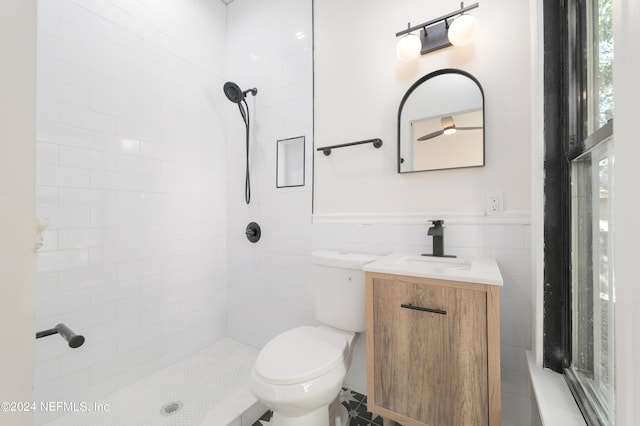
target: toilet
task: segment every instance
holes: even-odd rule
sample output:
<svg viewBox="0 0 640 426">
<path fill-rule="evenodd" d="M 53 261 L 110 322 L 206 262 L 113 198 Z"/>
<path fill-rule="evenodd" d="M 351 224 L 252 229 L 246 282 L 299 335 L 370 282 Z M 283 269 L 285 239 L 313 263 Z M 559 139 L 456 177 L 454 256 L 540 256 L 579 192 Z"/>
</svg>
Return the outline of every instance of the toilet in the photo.
<svg viewBox="0 0 640 426">
<path fill-rule="evenodd" d="M 316 319 L 320 322 L 320 326 L 302 326 L 287 331 L 277 336 L 267 343 L 258 355 L 250 378 L 249 387 L 252 393 L 273 412 L 271 426 L 344 426 L 348 424 L 347 410 L 339 402 L 340 391 L 350 365 L 353 344 L 358 334 L 365 330 L 365 274 L 361 268 L 366 264 L 375 260 L 378 256 L 324 250 L 313 252 L 311 256 Z"/>
</svg>

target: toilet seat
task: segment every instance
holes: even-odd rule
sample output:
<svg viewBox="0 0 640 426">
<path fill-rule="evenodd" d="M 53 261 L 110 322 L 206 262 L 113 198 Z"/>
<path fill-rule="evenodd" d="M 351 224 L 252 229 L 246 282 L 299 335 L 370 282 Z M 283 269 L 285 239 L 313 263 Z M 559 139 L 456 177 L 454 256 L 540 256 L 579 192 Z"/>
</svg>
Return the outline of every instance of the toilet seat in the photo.
<svg viewBox="0 0 640 426">
<path fill-rule="evenodd" d="M 326 329 L 307 326 L 302 326 L 283 333 L 267 343 L 258 356 L 255 365 L 255 372 L 266 383 L 285 385 L 299 383 L 317 378 L 344 362 L 348 352 L 348 342 L 346 336 Z"/>
</svg>

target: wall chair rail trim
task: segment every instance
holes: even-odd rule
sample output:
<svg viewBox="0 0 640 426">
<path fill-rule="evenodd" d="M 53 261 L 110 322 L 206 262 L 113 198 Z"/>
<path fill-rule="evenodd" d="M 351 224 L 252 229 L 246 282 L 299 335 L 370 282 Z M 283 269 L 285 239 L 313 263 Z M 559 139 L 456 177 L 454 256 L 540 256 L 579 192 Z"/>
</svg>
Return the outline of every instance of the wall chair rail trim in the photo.
<svg viewBox="0 0 640 426">
<path fill-rule="evenodd" d="M 528 210 L 506 210 L 503 215 L 493 216 L 488 216 L 481 212 L 456 213 L 446 212 L 397 213 L 317 213 L 313 214 L 313 223 L 319 224 L 330 223 L 369 224 L 425 224 L 429 218 L 436 217 L 445 220 L 447 224 L 472 225 L 491 225 L 495 224 L 504 225 L 531 225 L 531 212 Z"/>
</svg>

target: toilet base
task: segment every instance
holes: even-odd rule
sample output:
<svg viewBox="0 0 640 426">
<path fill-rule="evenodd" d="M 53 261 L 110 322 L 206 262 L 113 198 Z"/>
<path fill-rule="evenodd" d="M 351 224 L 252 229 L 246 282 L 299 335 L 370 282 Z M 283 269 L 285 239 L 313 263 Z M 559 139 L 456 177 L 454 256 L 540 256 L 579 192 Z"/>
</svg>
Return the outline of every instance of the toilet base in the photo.
<svg viewBox="0 0 640 426">
<path fill-rule="evenodd" d="M 270 422 L 270 426 L 347 426 L 349 419 L 347 409 L 340 403 L 339 396 L 330 404 L 305 415 L 296 417 L 290 417 L 284 416 L 278 413 L 274 412 Z"/>
</svg>

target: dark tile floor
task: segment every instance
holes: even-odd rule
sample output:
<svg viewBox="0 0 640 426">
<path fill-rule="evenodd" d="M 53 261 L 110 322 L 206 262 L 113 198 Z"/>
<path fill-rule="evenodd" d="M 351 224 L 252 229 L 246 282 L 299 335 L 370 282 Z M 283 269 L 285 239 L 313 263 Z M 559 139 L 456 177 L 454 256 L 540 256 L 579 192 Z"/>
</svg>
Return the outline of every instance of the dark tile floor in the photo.
<svg viewBox="0 0 640 426">
<path fill-rule="evenodd" d="M 340 394 L 340 401 L 347 409 L 350 421 L 348 426 L 382 426 L 382 418 L 375 414 L 368 412 L 366 404 L 367 400 L 366 396 L 351 390 L 343 388 Z M 270 425 L 270 420 L 272 416 L 272 412 L 268 410 L 258 421 L 253 424 L 253 426 L 265 426 Z"/>
</svg>

